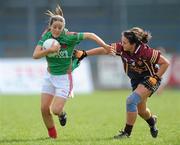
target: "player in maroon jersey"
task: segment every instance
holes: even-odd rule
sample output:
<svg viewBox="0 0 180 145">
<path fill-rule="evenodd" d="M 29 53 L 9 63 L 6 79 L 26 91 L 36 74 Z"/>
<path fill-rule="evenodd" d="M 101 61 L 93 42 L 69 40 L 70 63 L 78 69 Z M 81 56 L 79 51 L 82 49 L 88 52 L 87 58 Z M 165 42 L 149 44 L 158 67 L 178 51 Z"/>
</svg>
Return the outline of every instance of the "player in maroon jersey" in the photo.
<svg viewBox="0 0 180 145">
<path fill-rule="evenodd" d="M 113 49 L 111 52 L 109 52 L 101 47 L 96 48 L 86 51 L 78 51 L 77 54 L 83 54 L 78 58 L 80 62 L 84 57 L 92 55 L 101 55 L 108 54 L 112 52 L 116 55 L 120 56 L 124 65 L 124 69 L 126 74 L 127 74 L 131 81 L 131 85 L 133 91 L 131 95 L 127 97 L 126 104 L 126 123 L 124 129 L 117 135 L 113 137 L 116 139 L 127 138 L 131 136 L 132 129 L 138 115 L 144 119 L 148 123 L 152 137 L 156 138 L 158 134 L 158 130 L 156 126 L 157 117 L 151 113 L 146 103 L 148 99 L 158 88 L 160 84 L 162 76 L 168 68 L 169 62 L 165 57 L 161 55 L 159 51 L 149 47 L 147 44 L 151 37 L 151 34 L 138 27 L 134 27 L 131 29 L 123 32 L 122 35 L 121 41 L 116 43 L 112 43 Z M 160 67 L 155 67 L 158 65 Z"/>
</svg>

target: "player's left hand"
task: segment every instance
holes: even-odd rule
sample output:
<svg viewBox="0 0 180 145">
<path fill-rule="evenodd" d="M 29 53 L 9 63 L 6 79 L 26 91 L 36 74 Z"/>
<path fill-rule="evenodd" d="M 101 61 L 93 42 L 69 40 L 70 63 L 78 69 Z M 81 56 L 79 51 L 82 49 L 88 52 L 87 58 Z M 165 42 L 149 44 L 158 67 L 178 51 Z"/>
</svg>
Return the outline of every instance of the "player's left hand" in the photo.
<svg viewBox="0 0 180 145">
<path fill-rule="evenodd" d="M 74 51 L 74 55 L 78 60 L 78 62 L 76 63 L 78 63 L 83 59 L 88 56 L 87 55 L 87 54 L 85 50 L 79 50 L 75 49 Z"/>
</svg>

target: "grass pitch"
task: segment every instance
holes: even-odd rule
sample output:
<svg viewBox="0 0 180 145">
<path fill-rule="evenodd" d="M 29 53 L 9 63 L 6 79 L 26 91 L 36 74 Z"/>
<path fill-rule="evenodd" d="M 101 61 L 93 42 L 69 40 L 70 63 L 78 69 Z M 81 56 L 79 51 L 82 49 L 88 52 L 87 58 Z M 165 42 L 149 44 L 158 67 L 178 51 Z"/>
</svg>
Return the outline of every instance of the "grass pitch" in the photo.
<svg viewBox="0 0 180 145">
<path fill-rule="evenodd" d="M 155 139 L 151 137 L 147 123 L 138 117 L 130 139 L 118 140 L 114 140 L 113 137 L 118 131 L 124 127 L 125 119 L 125 105 L 126 97 L 132 92 L 129 90 L 120 90 L 118 91 L 97 91 L 89 95 L 76 95 L 74 99 L 69 99 L 65 107 L 65 109 L 68 115 L 68 121 L 65 127 L 60 126 L 57 117 L 53 117 L 58 131 L 58 139 L 55 140 L 47 138 L 47 132 L 42 120 L 40 110 L 40 95 L 18 96 L 14 96 L 0 95 L 0 145 L 180 145 L 180 104 L 179 106 L 180 98 L 180 91 L 176 90 L 165 90 L 162 95 L 158 96 L 155 93 L 150 99 L 149 97 L 148 105 L 152 112 L 158 116 L 159 137 Z"/>
</svg>

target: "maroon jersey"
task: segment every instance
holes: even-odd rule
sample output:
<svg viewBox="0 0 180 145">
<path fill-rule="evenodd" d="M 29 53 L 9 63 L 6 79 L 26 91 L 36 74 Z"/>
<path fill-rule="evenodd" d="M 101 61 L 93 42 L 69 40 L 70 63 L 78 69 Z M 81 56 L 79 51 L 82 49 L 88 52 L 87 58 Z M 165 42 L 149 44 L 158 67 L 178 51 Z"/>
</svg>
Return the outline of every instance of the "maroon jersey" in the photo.
<svg viewBox="0 0 180 145">
<path fill-rule="evenodd" d="M 119 43 L 112 43 L 111 45 L 115 47 L 116 51 L 116 55 L 122 56 L 121 57 L 124 65 L 124 69 L 127 74 L 130 78 L 131 79 L 137 79 L 142 78 L 149 75 L 152 76 L 156 73 L 158 68 L 157 67 L 157 63 L 160 57 L 160 52 L 154 49 L 149 47 L 148 45 L 144 44 L 139 45 L 135 50 L 135 51 L 133 54 L 129 52 L 125 51 L 124 50 L 121 42 L 117 42 Z"/>
</svg>

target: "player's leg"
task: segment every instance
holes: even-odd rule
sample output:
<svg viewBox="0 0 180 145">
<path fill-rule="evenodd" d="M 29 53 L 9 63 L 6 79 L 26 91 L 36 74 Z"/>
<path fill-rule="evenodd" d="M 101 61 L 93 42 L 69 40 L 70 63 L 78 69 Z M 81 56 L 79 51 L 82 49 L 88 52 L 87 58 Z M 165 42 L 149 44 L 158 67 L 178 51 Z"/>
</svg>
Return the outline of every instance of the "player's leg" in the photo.
<svg viewBox="0 0 180 145">
<path fill-rule="evenodd" d="M 138 115 L 145 120 L 148 120 L 146 119 L 150 118 L 151 114 L 149 107 L 148 109 L 146 105 L 147 99 L 145 99 L 145 100 L 138 104 L 137 109 L 138 107 Z"/>
<path fill-rule="evenodd" d="M 149 108 L 148 109 L 146 104 L 147 100 L 147 97 L 144 97 L 144 101 L 142 101 L 142 102 L 138 104 L 137 109 L 138 107 L 138 112 L 139 116 L 141 116 L 148 124 L 150 128 L 150 132 L 153 138 L 154 136 L 154 138 L 157 137 L 158 133 L 158 130 L 156 126 L 157 117 L 156 116 L 151 114 L 151 112 Z M 149 91 L 146 92 L 150 92 L 146 95 L 148 96 L 152 93 Z"/>
<path fill-rule="evenodd" d="M 126 103 L 126 124 L 124 130 L 119 133 L 118 135 L 114 136 L 114 138 L 119 139 L 129 137 L 131 135 L 132 129 L 137 117 L 138 112 L 137 111 L 137 106 L 141 101 L 141 96 L 139 94 L 138 92 L 137 94 L 138 90 L 136 93 L 136 90 L 127 98 Z"/>
<path fill-rule="evenodd" d="M 65 103 L 66 103 L 66 101 L 69 97 L 71 93 L 72 89 L 72 78 L 71 74 L 64 74 L 66 75 L 57 76 L 53 76 L 53 85 L 54 85 L 56 89 L 55 92 L 55 94 L 56 98 L 55 96 L 52 106 L 52 112 L 56 115 L 58 116 L 61 126 L 65 126 L 67 121 L 67 116 L 65 112 L 63 111 Z"/>
<path fill-rule="evenodd" d="M 49 137 L 54 138 L 58 137 L 57 136 L 57 135 L 54 123 L 52 116 L 52 114 L 50 112 L 50 106 L 53 99 L 53 96 L 45 93 L 42 93 L 41 98 L 41 112 L 43 120 L 45 125 L 48 130 L 48 133 Z"/>
<path fill-rule="evenodd" d="M 144 101 L 142 104 L 141 102 L 138 106 L 138 113 L 148 124 L 150 128 L 150 132 L 152 136 L 152 137 L 156 138 L 158 134 L 158 130 L 156 126 L 157 118 L 155 115 L 152 115 L 149 109 L 149 108 L 146 107 L 146 103 Z"/>
<path fill-rule="evenodd" d="M 45 125 L 48 130 L 48 133 L 49 137 L 54 138 L 58 137 L 57 136 L 57 134 L 55 126 L 52 115 L 50 109 L 50 107 L 52 103 L 54 96 L 55 92 L 55 88 L 51 82 L 51 76 L 48 72 L 45 74 L 44 81 L 42 86 L 41 103 L 41 111 L 43 120 Z"/>
<path fill-rule="evenodd" d="M 53 102 L 51 110 L 52 110 L 53 114 L 57 115 L 59 119 L 59 121 L 61 125 L 61 126 L 65 126 L 67 121 L 67 119 L 66 112 L 63 111 L 65 103 L 66 103 L 66 98 L 61 97 L 57 96 L 59 97 L 55 97 Z"/>
<path fill-rule="evenodd" d="M 149 96 L 151 92 L 145 88 L 142 84 L 139 84 L 132 94 L 127 98 L 126 107 L 127 108 L 126 113 L 126 123 L 125 127 L 123 131 L 121 131 L 119 135 L 115 136 L 115 138 L 120 138 L 129 137 L 131 134 L 133 127 L 134 124 L 136 120 L 138 112 L 137 107 L 140 103 L 145 101 L 147 98 L 147 96 Z"/>
</svg>

